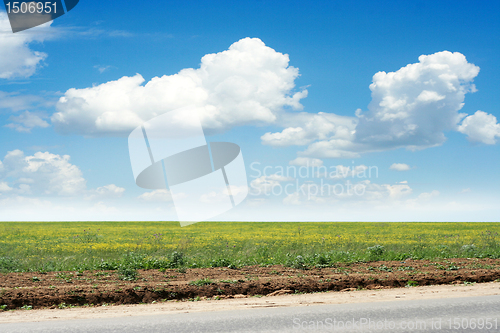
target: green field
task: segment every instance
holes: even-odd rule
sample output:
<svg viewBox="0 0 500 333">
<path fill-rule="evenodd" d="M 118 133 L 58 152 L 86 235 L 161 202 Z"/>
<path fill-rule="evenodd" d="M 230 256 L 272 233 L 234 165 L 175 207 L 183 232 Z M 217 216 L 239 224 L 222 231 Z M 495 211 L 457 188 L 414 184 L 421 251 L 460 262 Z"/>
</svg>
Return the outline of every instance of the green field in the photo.
<svg viewBox="0 0 500 333">
<path fill-rule="evenodd" d="M 125 266 L 137 269 L 197 267 L 209 267 L 281 264 L 294 267 L 318 266 L 323 267 L 332 266 L 337 262 L 351 262 L 381 260 L 428 259 L 463 257 L 500 258 L 500 223 L 431 223 L 327 222 L 302 223 L 292 222 L 204 222 L 181 228 L 177 222 L 0 222 L 0 272 L 114 269 Z"/>
</svg>

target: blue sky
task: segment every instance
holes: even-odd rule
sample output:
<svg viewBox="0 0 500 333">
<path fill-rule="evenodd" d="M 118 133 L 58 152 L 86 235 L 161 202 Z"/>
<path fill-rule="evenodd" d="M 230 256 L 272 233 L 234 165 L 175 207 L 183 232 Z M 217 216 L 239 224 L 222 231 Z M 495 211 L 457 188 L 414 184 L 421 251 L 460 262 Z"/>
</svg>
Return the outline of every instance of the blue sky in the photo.
<svg viewBox="0 0 500 333">
<path fill-rule="evenodd" d="M 499 155 L 499 108 L 500 5 L 492 2 L 432 1 L 387 2 L 383 1 L 325 2 L 308 3 L 291 1 L 213 2 L 192 1 L 174 2 L 152 1 L 136 5 L 82 0 L 73 10 L 49 24 L 12 35 L 5 13 L 0 11 L 0 191 L 0 220 L 176 220 L 175 208 L 169 190 L 145 190 L 134 184 L 126 137 L 135 127 L 161 113 L 192 104 L 210 110 L 200 116 L 208 141 L 225 141 L 239 144 L 246 165 L 249 194 L 244 202 L 214 220 L 385 221 L 498 221 Z M 346 193 L 349 182 L 358 188 L 360 194 Z M 307 178 L 289 173 L 308 169 Z M 337 193 L 318 193 L 321 186 Z M 377 170 L 376 174 L 367 175 L 367 170 Z"/>
</svg>

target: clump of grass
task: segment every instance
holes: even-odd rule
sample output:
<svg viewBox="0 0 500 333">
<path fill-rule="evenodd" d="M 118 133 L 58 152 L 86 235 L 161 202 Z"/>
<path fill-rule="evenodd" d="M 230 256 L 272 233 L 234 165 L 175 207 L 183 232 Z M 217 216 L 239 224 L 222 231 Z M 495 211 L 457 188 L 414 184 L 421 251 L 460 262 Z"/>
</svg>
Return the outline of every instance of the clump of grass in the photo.
<svg viewBox="0 0 500 333">
<path fill-rule="evenodd" d="M 287 266 L 298 269 L 302 269 L 304 270 L 308 268 L 305 261 L 304 257 L 300 255 L 299 255 L 294 258 L 290 260 L 287 264 Z"/>
<path fill-rule="evenodd" d="M 380 245 L 377 244 L 377 245 L 370 247 L 367 248 L 368 253 L 373 257 L 378 257 L 382 256 L 385 251 L 385 250 L 384 246 Z"/>
<path fill-rule="evenodd" d="M 128 281 L 136 281 L 138 277 L 138 273 L 136 269 L 130 267 L 122 266 L 118 269 L 118 275 L 121 280 Z"/>
<path fill-rule="evenodd" d="M 191 285 L 198 286 L 210 285 L 214 283 L 211 279 L 207 278 L 204 278 L 202 279 L 191 281 L 187 284 Z"/>
<path fill-rule="evenodd" d="M 414 287 L 419 286 L 419 283 L 416 281 L 411 280 L 407 282 L 406 287 Z"/>
<path fill-rule="evenodd" d="M 212 260 L 210 263 L 210 267 L 223 267 L 232 268 L 236 268 L 236 266 L 231 263 L 228 259 L 223 258 L 219 258 L 219 259 Z"/>
</svg>

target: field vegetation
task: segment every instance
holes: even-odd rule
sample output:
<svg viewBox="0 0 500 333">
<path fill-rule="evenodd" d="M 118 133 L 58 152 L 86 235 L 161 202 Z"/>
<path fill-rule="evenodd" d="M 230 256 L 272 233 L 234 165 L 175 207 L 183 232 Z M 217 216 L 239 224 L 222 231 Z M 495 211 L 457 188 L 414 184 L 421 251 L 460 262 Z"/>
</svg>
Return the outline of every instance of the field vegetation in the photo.
<svg viewBox="0 0 500 333">
<path fill-rule="evenodd" d="M 500 258 L 500 223 L 410 223 L 320 222 L 316 223 L 274 222 L 204 222 L 181 228 L 177 222 L 2 222 L 0 226 L 0 272 L 31 272 L 105 270 L 120 270 L 125 278 L 133 276 L 127 269 L 151 269 L 217 267 L 234 268 L 251 265 L 282 265 L 295 268 L 332 267 L 337 263 L 350 263 L 386 260 L 462 258 Z"/>
</svg>

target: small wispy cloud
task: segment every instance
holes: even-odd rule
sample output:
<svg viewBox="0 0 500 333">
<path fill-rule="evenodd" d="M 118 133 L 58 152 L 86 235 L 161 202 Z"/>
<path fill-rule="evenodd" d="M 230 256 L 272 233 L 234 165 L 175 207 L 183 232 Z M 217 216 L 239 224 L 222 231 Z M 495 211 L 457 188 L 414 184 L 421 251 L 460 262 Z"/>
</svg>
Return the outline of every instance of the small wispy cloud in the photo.
<svg viewBox="0 0 500 333">
<path fill-rule="evenodd" d="M 14 129 L 19 132 L 30 133 L 32 129 L 37 127 L 46 128 L 50 126 L 50 124 L 41 118 L 49 118 L 42 115 L 35 114 L 28 111 L 25 112 L 18 116 L 12 116 L 8 119 L 14 122 L 5 125 L 5 127 Z"/>
<path fill-rule="evenodd" d="M 113 66 L 107 65 L 108 66 L 99 65 L 95 65 L 94 68 L 98 70 L 101 74 L 106 71 L 112 68 L 113 68 Z"/>
<path fill-rule="evenodd" d="M 393 163 L 390 167 L 389 169 L 391 170 L 400 171 L 407 171 L 411 169 L 412 168 L 408 165 L 403 163 Z"/>
</svg>

